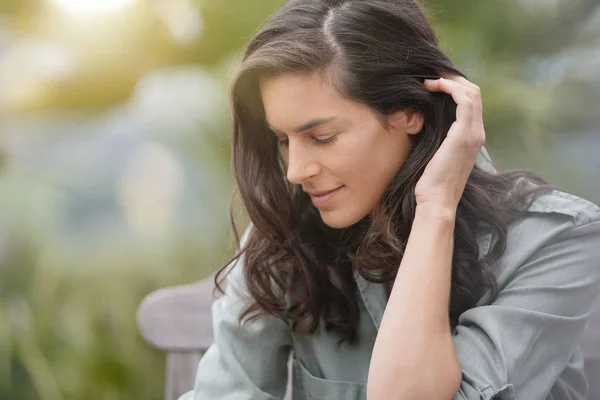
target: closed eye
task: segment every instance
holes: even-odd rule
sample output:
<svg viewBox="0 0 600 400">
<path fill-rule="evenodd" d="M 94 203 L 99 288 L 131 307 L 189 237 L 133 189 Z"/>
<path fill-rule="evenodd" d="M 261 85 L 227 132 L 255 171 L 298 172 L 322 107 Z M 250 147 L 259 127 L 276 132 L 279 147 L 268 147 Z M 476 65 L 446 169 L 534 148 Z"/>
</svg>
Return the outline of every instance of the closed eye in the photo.
<svg viewBox="0 0 600 400">
<path fill-rule="evenodd" d="M 338 135 L 332 135 L 332 136 L 325 138 L 321 139 L 317 138 L 312 138 L 316 145 L 320 145 L 319 146 L 328 144 L 333 142 L 335 138 Z M 278 138 L 278 143 L 279 147 L 287 147 L 289 144 L 289 140 L 287 139 Z"/>
<path fill-rule="evenodd" d="M 332 136 L 322 139 L 320 139 L 314 138 L 316 144 L 319 145 L 324 145 L 333 142 L 336 136 L 337 135 L 332 135 Z"/>
</svg>

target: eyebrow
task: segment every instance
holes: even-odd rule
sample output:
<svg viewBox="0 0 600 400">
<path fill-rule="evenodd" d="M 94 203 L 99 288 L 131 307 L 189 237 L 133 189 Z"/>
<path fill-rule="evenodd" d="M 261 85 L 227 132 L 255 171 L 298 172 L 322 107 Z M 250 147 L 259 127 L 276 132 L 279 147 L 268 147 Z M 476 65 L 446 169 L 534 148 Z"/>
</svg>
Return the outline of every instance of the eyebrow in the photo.
<svg viewBox="0 0 600 400">
<path fill-rule="evenodd" d="M 329 117 L 327 118 L 317 118 L 303 124 L 294 129 L 295 132 L 299 133 L 314 128 L 318 126 L 323 125 L 335 119 L 335 117 Z M 282 133 L 269 124 L 268 127 L 275 132 Z"/>
</svg>

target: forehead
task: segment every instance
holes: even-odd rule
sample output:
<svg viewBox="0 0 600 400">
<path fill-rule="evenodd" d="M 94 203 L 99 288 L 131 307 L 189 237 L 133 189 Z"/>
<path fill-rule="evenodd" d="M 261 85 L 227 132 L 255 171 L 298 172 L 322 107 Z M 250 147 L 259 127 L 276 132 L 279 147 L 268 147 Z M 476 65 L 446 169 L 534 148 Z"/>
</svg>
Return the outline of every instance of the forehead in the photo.
<svg viewBox="0 0 600 400">
<path fill-rule="evenodd" d="M 309 74 L 311 75 L 285 74 L 260 79 L 260 89 L 267 122 L 279 130 L 290 130 L 299 125 L 316 118 L 343 117 L 347 118 L 354 115 L 362 105 L 345 98 L 320 74 Z"/>
</svg>

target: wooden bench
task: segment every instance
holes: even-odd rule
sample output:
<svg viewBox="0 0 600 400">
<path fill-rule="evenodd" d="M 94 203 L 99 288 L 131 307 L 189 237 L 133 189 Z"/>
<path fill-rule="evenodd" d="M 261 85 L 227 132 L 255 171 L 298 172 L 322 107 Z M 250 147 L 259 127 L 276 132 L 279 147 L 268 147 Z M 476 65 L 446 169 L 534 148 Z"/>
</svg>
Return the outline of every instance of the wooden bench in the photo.
<svg viewBox="0 0 600 400">
<path fill-rule="evenodd" d="M 179 396 L 193 388 L 195 375 L 200 359 L 213 341 L 212 320 L 211 310 L 214 277 L 210 276 L 194 284 L 164 288 L 156 291 L 145 297 L 138 310 L 138 326 L 141 334 L 151 346 L 166 352 L 166 377 L 165 400 L 176 400 Z M 291 400 L 291 373 L 288 373 L 288 387 L 285 400 Z"/>
<path fill-rule="evenodd" d="M 209 277 L 195 284 L 160 289 L 145 297 L 138 310 L 138 326 L 141 334 L 151 346 L 166 352 L 166 400 L 176 400 L 179 396 L 193 388 L 195 373 L 200 359 L 213 340 L 211 309 L 212 300 L 213 278 Z"/>
<path fill-rule="evenodd" d="M 142 302 L 138 311 L 138 324 L 141 334 L 151 346 L 166 352 L 166 400 L 175 400 L 182 394 L 193 388 L 195 375 L 199 360 L 213 341 L 211 310 L 213 283 L 213 276 L 194 284 L 160 289 L 148 295 Z M 585 357 L 587 378 L 590 387 L 586 400 L 600 400 L 600 309 L 591 319 L 582 339 L 581 347 Z M 285 399 L 290 399 L 291 373 Z"/>
</svg>

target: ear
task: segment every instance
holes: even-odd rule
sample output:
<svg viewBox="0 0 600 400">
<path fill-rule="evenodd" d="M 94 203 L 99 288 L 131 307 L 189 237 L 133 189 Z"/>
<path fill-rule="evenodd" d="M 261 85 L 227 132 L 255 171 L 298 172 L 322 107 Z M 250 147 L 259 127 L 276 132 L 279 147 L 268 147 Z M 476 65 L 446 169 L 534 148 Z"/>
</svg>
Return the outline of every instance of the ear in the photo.
<svg viewBox="0 0 600 400">
<path fill-rule="evenodd" d="M 415 135 L 421 132 L 424 122 L 423 117 L 421 113 L 415 110 L 411 109 L 404 109 L 391 114 L 388 118 L 389 123 L 391 128 L 395 131 L 399 131 L 411 135 Z"/>
</svg>

